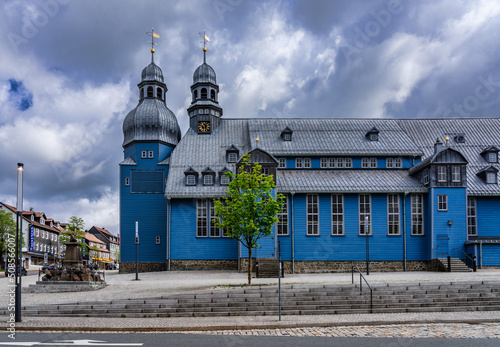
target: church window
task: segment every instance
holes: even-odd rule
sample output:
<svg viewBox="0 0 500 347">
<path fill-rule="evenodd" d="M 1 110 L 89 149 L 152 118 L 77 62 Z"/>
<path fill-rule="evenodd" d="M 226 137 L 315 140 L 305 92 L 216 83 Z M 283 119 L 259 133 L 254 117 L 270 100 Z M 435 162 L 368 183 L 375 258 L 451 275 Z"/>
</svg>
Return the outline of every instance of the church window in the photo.
<svg viewBox="0 0 500 347">
<path fill-rule="evenodd" d="M 138 170 L 131 170 L 132 179 L 131 192 L 134 193 L 164 193 L 164 185 L 163 170 L 147 169 L 140 169 Z"/>
<path fill-rule="evenodd" d="M 371 235 L 371 196 L 368 194 L 360 194 L 359 197 L 359 235 L 366 235 L 366 222 L 368 225 L 368 234 Z"/>
<path fill-rule="evenodd" d="M 268 167 L 264 167 L 261 169 L 261 173 L 266 176 L 269 176 L 270 171 Z"/>
<path fill-rule="evenodd" d="M 193 101 L 197 99 L 198 98 L 198 94 L 197 90 L 194 90 L 193 97 Z"/>
<path fill-rule="evenodd" d="M 162 100 L 163 100 L 163 96 L 162 98 L 163 93 L 161 88 L 157 88 L 157 98 L 158 98 Z"/>
<path fill-rule="evenodd" d="M 328 167 L 333 168 L 335 167 L 335 158 L 329 158 L 329 160 Z"/>
<path fill-rule="evenodd" d="M 201 97 L 202 99 L 206 99 L 207 97 L 207 90 L 206 88 L 202 88 L 201 91 Z"/>
<path fill-rule="evenodd" d="M 331 198 L 332 202 L 332 226 L 331 235 L 339 236 L 340 235 L 344 235 L 344 230 L 343 226 L 344 222 L 343 203 L 343 194 L 332 194 Z"/>
<path fill-rule="evenodd" d="M 284 136 L 283 137 L 284 141 L 291 141 L 291 134 L 287 133 L 286 133 L 282 135 Z"/>
<path fill-rule="evenodd" d="M 438 211 L 447 211 L 448 209 L 448 196 L 446 195 L 438 195 Z"/>
<path fill-rule="evenodd" d="M 186 181 L 186 185 L 191 186 L 197 185 L 196 184 L 196 179 L 195 175 L 187 175 Z"/>
<path fill-rule="evenodd" d="M 211 90 L 210 95 L 211 95 L 211 99 L 215 101 L 215 90 Z"/>
<path fill-rule="evenodd" d="M 286 196 L 283 201 L 282 210 L 278 213 L 277 234 L 277 235 L 284 236 L 288 235 L 288 204 Z"/>
<path fill-rule="evenodd" d="M 497 153 L 493 152 L 489 152 L 488 155 L 488 162 L 492 163 L 496 163 L 497 161 Z"/>
<path fill-rule="evenodd" d="M 279 158 L 279 168 L 286 168 L 286 158 Z"/>
<path fill-rule="evenodd" d="M 388 210 L 388 235 L 400 235 L 400 209 L 399 194 L 387 194 Z"/>
<path fill-rule="evenodd" d="M 496 182 L 496 173 L 490 172 L 486 174 L 486 183 L 489 184 L 495 184 Z"/>
<path fill-rule="evenodd" d="M 461 182 L 460 167 L 458 166 L 452 166 L 452 182 Z"/>
<path fill-rule="evenodd" d="M 386 167 L 389 168 L 402 168 L 402 159 L 400 158 L 387 158 L 386 161 Z"/>
<path fill-rule="evenodd" d="M 345 158 L 345 167 L 348 168 L 352 168 L 352 158 Z"/>
<path fill-rule="evenodd" d="M 159 245 L 161 240 L 160 236 L 156 236 L 156 244 Z"/>
<path fill-rule="evenodd" d="M 147 158 L 147 151 L 143 150 L 142 152 L 141 150 L 141 158 L 143 159 Z"/>
<path fill-rule="evenodd" d="M 154 151 L 150 150 L 148 152 L 148 158 L 154 158 Z"/>
<path fill-rule="evenodd" d="M 196 237 L 221 237 L 221 230 L 215 226 L 215 221 L 216 218 L 215 213 L 215 208 L 213 200 L 207 199 L 197 199 L 197 228 Z"/>
<path fill-rule="evenodd" d="M 224 175 L 223 174 L 220 178 L 220 184 L 223 185 L 228 185 L 230 180 L 230 178 Z"/>
<path fill-rule="evenodd" d="M 335 163 L 335 167 L 339 168 L 343 168 L 344 166 L 344 158 L 336 158 Z"/>
<path fill-rule="evenodd" d="M 424 184 L 428 184 L 429 182 L 429 169 L 425 169 L 424 174 Z"/>
<path fill-rule="evenodd" d="M 447 175 L 446 171 L 446 167 L 444 166 L 438 166 L 438 182 L 446 182 L 446 175 Z"/>
<path fill-rule="evenodd" d="M 319 236 L 319 199 L 318 194 L 308 194 L 307 197 L 307 236 Z"/>
<path fill-rule="evenodd" d="M 362 158 L 362 168 L 368 168 L 369 162 L 368 158 Z"/>
<path fill-rule="evenodd" d="M 296 168 L 302 168 L 303 166 L 303 158 L 296 158 L 296 163 L 295 163 Z"/>
<path fill-rule="evenodd" d="M 321 158 L 320 161 L 320 167 L 323 168 L 328 168 L 328 159 L 326 158 Z"/>
<path fill-rule="evenodd" d="M 477 221 L 476 202 L 476 198 L 472 197 L 468 197 L 467 202 L 467 230 L 468 236 L 477 236 Z"/>
<path fill-rule="evenodd" d="M 311 158 L 304 158 L 304 168 L 311 168 Z"/>
<path fill-rule="evenodd" d="M 150 85 L 147 89 L 147 96 L 149 97 L 153 97 L 153 87 L 151 86 Z"/>
<path fill-rule="evenodd" d="M 125 177 L 125 186 L 129 186 L 130 185 L 130 181 L 129 177 Z"/>
<path fill-rule="evenodd" d="M 231 152 L 228 155 L 228 162 L 231 163 L 235 163 L 237 160 L 237 153 Z"/>
<path fill-rule="evenodd" d="M 213 185 L 213 176 L 211 175 L 204 175 L 203 180 L 203 184 L 206 185 Z"/>
</svg>

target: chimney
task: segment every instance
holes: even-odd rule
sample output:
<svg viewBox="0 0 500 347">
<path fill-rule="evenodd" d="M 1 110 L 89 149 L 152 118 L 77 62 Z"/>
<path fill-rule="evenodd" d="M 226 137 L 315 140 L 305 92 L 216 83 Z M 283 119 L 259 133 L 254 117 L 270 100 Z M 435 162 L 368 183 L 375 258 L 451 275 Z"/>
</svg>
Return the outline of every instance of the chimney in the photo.
<svg viewBox="0 0 500 347">
<path fill-rule="evenodd" d="M 434 146 L 434 154 L 436 154 L 443 150 L 443 144 L 439 139 L 439 137 L 436 141 L 435 145 Z"/>
<path fill-rule="evenodd" d="M 34 208 L 30 207 L 30 212 L 34 212 Z"/>
</svg>

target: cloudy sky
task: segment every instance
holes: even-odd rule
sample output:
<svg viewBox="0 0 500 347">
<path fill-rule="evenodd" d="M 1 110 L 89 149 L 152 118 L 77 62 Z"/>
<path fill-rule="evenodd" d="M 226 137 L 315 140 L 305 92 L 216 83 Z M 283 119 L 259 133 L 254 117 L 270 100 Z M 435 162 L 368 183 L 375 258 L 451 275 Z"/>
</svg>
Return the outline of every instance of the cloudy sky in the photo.
<svg viewBox="0 0 500 347">
<path fill-rule="evenodd" d="M 225 117 L 353 117 L 424 118 L 500 116 L 500 1 L 484 0 L 349 0 L 207 0 L 159 1 L 95 0 L 81 1 L 59 0 L 4 0 L 0 4 L 0 201 L 15 205 L 17 162 L 25 163 L 24 207 L 46 212 L 47 216 L 65 222 L 72 214 L 84 219 L 87 228 L 97 224 L 118 233 L 118 163 L 123 160 L 121 127 L 124 117 L 137 103 L 141 70 L 150 62 L 147 32 L 153 27 L 160 36 L 154 59 L 163 70 L 168 88 L 167 105 L 176 114 L 183 133 L 187 129 L 192 73 L 203 60 L 199 32 L 205 29 L 211 40 L 206 61 L 215 69 L 221 90 L 219 97 Z"/>
</svg>

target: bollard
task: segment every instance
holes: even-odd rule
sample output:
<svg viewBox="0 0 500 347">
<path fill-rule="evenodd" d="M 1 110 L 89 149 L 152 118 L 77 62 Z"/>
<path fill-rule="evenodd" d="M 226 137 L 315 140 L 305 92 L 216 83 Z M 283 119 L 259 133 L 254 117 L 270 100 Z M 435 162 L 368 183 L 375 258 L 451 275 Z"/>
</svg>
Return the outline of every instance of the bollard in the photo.
<svg viewBox="0 0 500 347">
<path fill-rule="evenodd" d="M 473 272 L 476 272 L 477 270 L 477 264 L 476 257 L 474 254 L 473 259 Z"/>
<path fill-rule="evenodd" d="M 447 259 L 447 263 L 448 267 L 447 271 L 450 272 L 451 272 L 451 258 L 448 254 Z"/>
</svg>

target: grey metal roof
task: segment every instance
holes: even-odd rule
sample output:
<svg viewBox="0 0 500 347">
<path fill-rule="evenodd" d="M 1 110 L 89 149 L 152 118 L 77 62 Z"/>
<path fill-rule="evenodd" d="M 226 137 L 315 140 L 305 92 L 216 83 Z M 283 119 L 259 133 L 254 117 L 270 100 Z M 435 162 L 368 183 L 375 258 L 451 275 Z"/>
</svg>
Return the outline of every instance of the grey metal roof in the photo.
<svg viewBox="0 0 500 347">
<path fill-rule="evenodd" d="M 175 115 L 166 105 L 163 101 L 155 98 L 144 98 L 133 110 L 128 113 L 124 120 L 123 125 L 124 138 L 123 147 L 135 141 L 159 141 L 169 144 L 176 145 L 180 139 L 181 135 L 180 129 Z"/>
<path fill-rule="evenodd" d="M 500 118 L 456 118 L 454 119 L 429 119 L 397 120 L 397 122 L 408 135 L 424 152 L 424 159 L 433 156 L 434 152 L 434 144 L 438 138 L 447 146 L 457 150 L 462 154 L 468 162 L 467 167 L 467 190 L 469 195 L 479 196 L 486 195 L 500 195 L 500 184 L 487 184 L 476 174 L 490 164 L 480 155 L 486 147 L 493 146 L 500 147 Z M 465 143 L 458 143 L 454 141 L 454 137 L 459 134 L 465 135 Z M 491 164 L 496 168 L 500 170 L 500 164 Z M 447 144 L 445 140 L 447 136 L 449 140 Z"/>
<path fill-rule="evenodd" d="M 170 163 L 170 157 L 165 158 L 162 162 L 161 160 L 158 164 L 159 165 L 169 165 Z"/>
<path fill-rule="evenodd" d="M 387 192 L 391 193 L 402 192 L 426 192 L 427 190 L 423 185 L 408 175 L 407 171 L 399 170 L 278 170 L 277 175 L 277 188 L 278 192 L 285 192 L 308 193 L 318 192 L 329 193 L 352 193 Z"/>
<path fill-rule="evenodd" d="M 144 81 L 157 81 L 163 83 L 164 79 L 162 71 L 160 67 L 158 66 L 153 62 L 152 62 L 142 70 L 141 76 L 141 80 Z"/>
<path fill-rule="evenodd" d="M 277 156 L 298 155 L 333 155 L 337 156 L 362 155 L 387 155 L 391 154 L 415 156 L 419 156 L 423 154 L 421 149 L 416 145 L 406 133 L 394 120 L 368 119 L 338 119 L 288 118 L 280 119 L 248 119 L 249 132 L 252 143 L 255 147 L 255 138 L 259 138 L 258 146 Z M 364 137 L 375 126 L 379 131 L 379 141 L 370 141 Z M 279 135 L 288 127 L 293 131 L 292 141 L 284 141 Z"/>
<path fill-rule="evenodd" d="M 125 159 L 125 160 L 120 163 L 119 164 L 119 165 L 126 166 L 133 166 L 137 165 L 136 161 L 130 156 Z"/>
<path fill-rule="evenodd" d="M 201 82 L 207 82 L 211 83 L 216 84 L 216 74 L 213 68 L 205 62 L 196 69 L 193 75 L 193 84 L 195 84 Z"/>
</svg>

